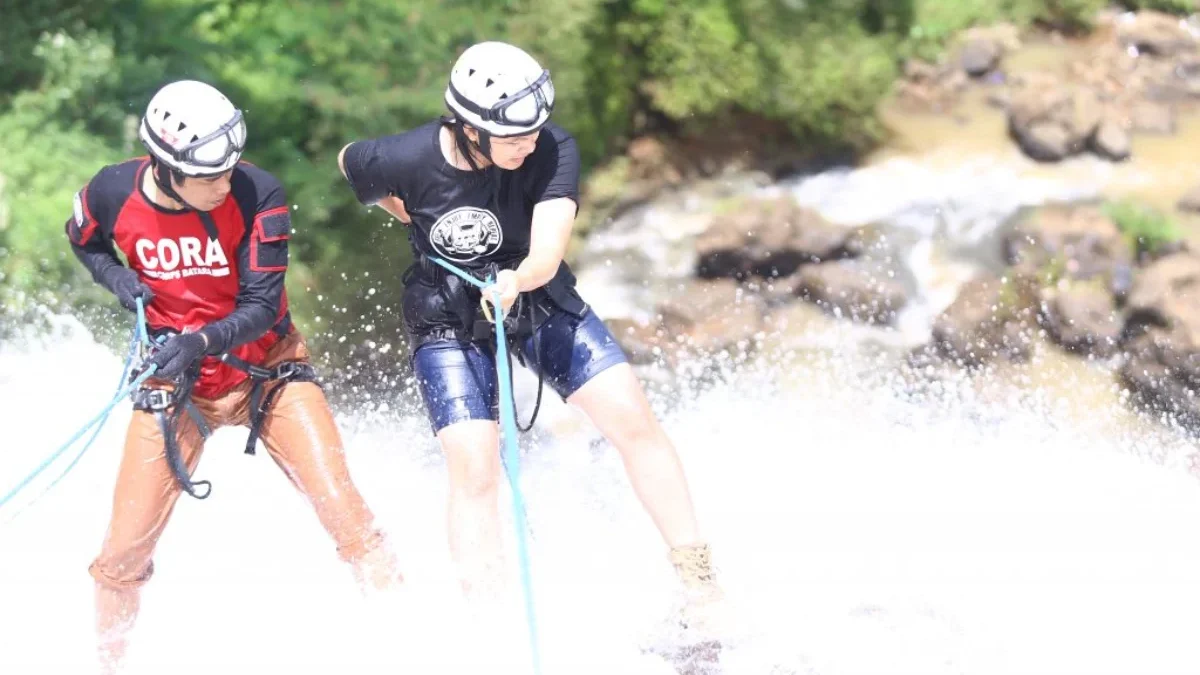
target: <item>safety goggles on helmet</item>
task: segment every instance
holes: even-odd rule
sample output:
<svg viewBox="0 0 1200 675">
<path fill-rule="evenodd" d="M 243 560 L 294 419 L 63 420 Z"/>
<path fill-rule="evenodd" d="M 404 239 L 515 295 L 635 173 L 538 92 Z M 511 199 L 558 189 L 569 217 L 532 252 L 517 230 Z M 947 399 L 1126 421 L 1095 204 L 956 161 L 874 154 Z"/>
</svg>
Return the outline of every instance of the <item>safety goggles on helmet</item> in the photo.
<svg viewBox="0 0 1200 675">
<path fill-rule="evenodd" d="M 159 149 L 172 158 L 177 168 L 191 167 L 223 169 L 231 158 L 244 152 L 247 135 L 246 127 L 241 111 L 236 109 L 233 118 L 212 132 L 177 148 L 170 144 L 151 129 L 147 129 L 149 137 Z M 143 119 L 143 125 L 148 123 Z"/>
<path fill-rule="evenodd" d="M 478 116 L 484 121 L 506 126 L 522 128 L 520 133 L 526 131 L 538 123 L 544 113 L 548 115 L 553 110 L 555 93 L 549 70 L 544 70 L 533 83 L 514 94 L 506 97 L 488 108 L 477 105 L 461 94 L 451 83 L 450 88 L 459 105 Z"/>
</svg>

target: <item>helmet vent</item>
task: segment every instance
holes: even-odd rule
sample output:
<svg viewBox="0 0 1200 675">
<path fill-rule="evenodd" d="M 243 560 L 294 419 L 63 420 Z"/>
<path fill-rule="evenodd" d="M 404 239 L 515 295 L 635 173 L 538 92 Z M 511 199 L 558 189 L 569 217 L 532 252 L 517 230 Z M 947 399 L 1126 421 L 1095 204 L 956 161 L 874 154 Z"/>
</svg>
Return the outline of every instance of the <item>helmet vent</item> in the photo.
<svg viewBox="0 0 1200 675">
<path fill-rule="evenodd" d="M 495 81 L 490 78 L 485 82 L 485 87 L 489 87 L 493 85 Z"/>
</svg>

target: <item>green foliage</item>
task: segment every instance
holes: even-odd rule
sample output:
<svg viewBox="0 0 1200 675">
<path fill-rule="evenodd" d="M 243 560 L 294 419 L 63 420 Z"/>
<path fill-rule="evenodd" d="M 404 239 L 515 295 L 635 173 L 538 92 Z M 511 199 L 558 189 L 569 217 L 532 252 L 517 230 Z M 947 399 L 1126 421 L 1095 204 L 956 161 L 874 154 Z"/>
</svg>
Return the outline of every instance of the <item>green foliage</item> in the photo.
<svg viewBox="0 0 1200 675">
<path fill-rule="evenodd" d="M 569 0 L 551 5 L 523 3 L 510 25 L 514 35 L 545 59 L 555 75 L 564 123 L 577 134 L 587 163 L 611 154 L 634 136 L 645 133 L 703 132 L 719 129 L 739 112 L 787 122 L 798 140 L 818 152 L 847 145 L 863 147 L 879 136 L 873 113 L 875 104 L 886 92 L 897 72 L 895 48 L 901 28 L 907 26 L 910 3 L 872 0 L 829 0 L 798 3 L 772 0 Z"/>
<path fill-rule="evenodd" d="M 0 285 L 5 303 L 15 303 L 18 296 L 25 302 L 52 302 L 60 297 L 76 304 L 86 304 L 108 300 L 85 283 L 89 279 L 70 252 L 62 227 L 71 210 L 72 196 L 98 168 L 120 158 L 107 141 L 88 131 L 83 121 L 69 122 L 93 114 L 82 103 L 112 78 L 113 51 L 111 41 L 90 32 L 77 37 L 44 35 L 32 51 L 43 61 L 43 83 L 38 89 L 22 91 L 13 97 L 9 109 L 0 116 L 0 155 L 3 159 L 0 189 L 0 244 Z"/>
<path fill-rule="evenodd" d="M 333 3 L 268 0 L 21 0 L 0 26 L 0 298 L 9 306 L 52 301 L 111 309 L 114 301 L 95 287 L 72 257 L 62 231 L 73 194 L 102 166 L 142 152 L 133 130 L 152 92 L 170 80 L 195 77 L 217 85 L 245 110 L 250 134 L 246 158 L 279 176 L 288 192 L 296 230 L 288 288 L 299 325 L 343 356 L 353 351 L 337 342 L 393 341 L 399 326 L 399 274 L 409 262 L 406 232 L 380 211 L 358 205 L 336 167 L 337 152 L 351 140 L 401 132 L 445 112 L 442 95 L 450 65 L 464 47 L 483 39 L 511 40 L 535 54 L 553 73 L 558 98 L 555 119 L 577 137 L 587 172 L 609 164 L 610 183 L 628 174 L 619 157 L 629 140 L 645 133 L 722 137 L 738 119 L 785 123 L 794 145 L 814 155 L 869 148 L 881 135 L 874 111 L 908 55 L 934 56 L 963 28 L 1002 20 L 1084 26 L 1100 0 L 502 0 L 339 0 Z"/>
<path fill-rule="evenodd" d="M 1013 18 L 1017 24 L 1030 20 L 1028 16 L 1013 17 L 1011 2 L 997 2 L 993 0 L 957 0 L 951 3 L 940 0 L 915 0 L 915 14 L 907 29 L 906 41 L 902 47 L 906 55 L 935 61 L 945 43 L 956 33 L 972 26 L 989 24 L 1004 18 Z"/>
<path fill-rule="evenodd" d="M 1096 14 L 1108 4 L 1106 0 L 915 0 L 915 9 L 902 50 L 905 54 L 934 61 L 948 40 L 961 31 L 974 26 L 984 26 L 1004 21 L 1020 26 L 1038 23 L 1068 31 L 1080 31 L 1090 27 Z"/>
<path fill-rule="evenodd" d="M 1132 249 L 1140 253 L 1151 253 L 1163 246 L 1181 240 L 1184 233 L 1175 221 L 1160 211 L 1151 207 L 1126 200 L 1106 203 L 1103 210 L 1116 224 L 1127 239 Z"/>
</svg>

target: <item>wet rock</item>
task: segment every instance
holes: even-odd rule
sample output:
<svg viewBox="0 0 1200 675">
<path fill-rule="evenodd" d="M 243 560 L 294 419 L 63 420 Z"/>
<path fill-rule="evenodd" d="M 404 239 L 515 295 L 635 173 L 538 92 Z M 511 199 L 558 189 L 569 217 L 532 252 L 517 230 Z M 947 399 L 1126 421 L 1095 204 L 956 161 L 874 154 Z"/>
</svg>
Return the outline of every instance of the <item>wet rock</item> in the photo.
<svg viewBox="0 0 1200 675">
<path fill-rule="evenodd" d="M 967 41 L 960 50 L 959 55 L 960 65 L 967 74 L 973 77 L 980 77 L 987 74 L 998 66 L 1003 55 L 1003 46 L 996 41 L 982 38 L 975 38 Z"/>
<path fill-rule="evenodd" d="M 1072 136 L 1069 131 L 1056 124 L 1044 123 L 1039 123 L 1027 126 L 1016 132 L 1019 144 L 1024 152 L 1032 158 L 1041 161 L 1056 161 L 1077 153 L 1081 146 Z"/>
<path fill-rule="evenodd" d="M 1158 57 L 1169 57 L 1195 50 L 1196 42 L 1180 17 L 1153 11 L 1141 11 L 1132 16 L 1132 20 L 1118 23 L 1117 36 L 1122 45 L 1134 48 L 1140 53 Z"/>
<path fill-rule="evenodd" d="M 798 289 L 802 281 L 801 275 L 797 272 L 785 277 L 778 277 L 762 279 L 749 279 L 743 285 L 748 291 L 762 295 L 769 305 L 781 305 L 792 304 L 798 294 Z"/>
<path fill-rule="evenodd" d="M 1177 378 L 1169 367 L 1165 366 L 1153 357 L 1128 361 L 1119 371 L 1119 379 L 1123 386 L 1131 392 L 1135 404 L 1143 410 L 1169 418 L 1195 433 L 1200 432 L 1200 397 L 1196 388 Z M 1138 350 L 1142 352 L 1152 352 L 1157 349 L 1174 350 L 1175 346 L 1168 340 L 1160 346 L 1163 336 L 1158 335 L 1152 336 L 1148 335 L 1139 340 Z"/>
<path fill-rule="evenodd" d="M 1120 161 L 1130 158 L 1132 146 L 1130 133 L 1123 125 L 1113 119 L 1105 119 L 1101 123 L 1091 140 L 1091 148 L 1098 156 L 1116 161 Z"/>
<path fill-rule="evenodd" d="M 1101 43 L 1068 66 L 1069 77 L 1077 83 L 1091 88 L 1104 101 L 1112 104 L 1128 118 L 1134 102 L 1143 101 L 1162 103 L 1183 103 L 1200 93 L 1200 54 L 1189 53 L 1170 58 L 1157 58 L 1138 56 L 1115 40 L 1111 43 Z"/>
<path fill-rule="evenodd" d="M 787 245 L 789 250 L 800 257 L 805 262 L 815 263 L 836 259 L 854 254 L 859 230 L 831 224 L 814 211 L 802 210 L 798 219 L 793 221 L 794 225 L 793 235 Z M 763 276 L 768 275 L 760 271 Z"/>
<path fill-rule="evenodd" d="M 1001 23 L 989 26 L 978 26 L 967 30 L 959 37 L 958 63 L 965 73 L 973 77 L 981 77 L 999 68 L 1003 57 L 1021 46 L 1020 29 L 1012 23 Z"/>
<path fill-rule="evenodd" d="M 698 352 L 711 352 L 724 349 L 748 347 L 763 330 L 767 303 L 761 295 L 751 292 L 730 278 L 710 281 L 693 281 L 685 283 L 680 291 L 659 307 L 663 326 L 670 340 L 682 343 Z"/>
<path fill-rule="evenodd" d="M 649 323 L 622 318 L 605 320 L 607 325 L 635 366 L 660 362 L 675 366 L 685 356 L 703 356 L 726 350 L 745 352 L 753 349 L 757 340 L 766 328 L 767 301 L 764 297 L 729 279 L 715 280 L 690 280 L 682 283 L 672 297 L 659 305 L 657 318 Z"/>
<path fill-rule="evenodd" d="M 954 107 L 969 84 L 968 75 L 955 63 L 933 64 L 916 59 L 910 59 L 905 63 L 903 79 L 898 83 L 897 99 L 901 106 L 913 110 L 921 111 L 944 112 Z"/>
<path fill-rule="evenodd" d="M 1057 161 L 1083 151 L 1101 122 L 1102 109 L 1098 97 L 1091 89 L 1051 79 L 1038 78 L 1027 82 L 1014 91 L 1008 109 L 1008 121 L 1009 133 L 1028 156 L 1039 161 Z"/>
<path fill-rule="evenodd" d="M 1027 360 L 1032 353 L 1033 335 L 1037 327 L 1038 301 L 1037 284 L 1028 278 L 1010 276 L 1006 277 L 981 277 L 966 283 L 955 300 L 934 322 L 931 346 L 934 352 L 968 367 L 983 365 L 995 359 L 1005 359 L 1018 362 Z"/>
<path fill-rule="evenodd" d="M 1126 346 L 1127 358 L 1119 373 L 1120 381 L 1132 394 L 1134 402 L 1144 410 L 1172 418 L 1193 432 L 1200 432 L 1200 388 L 1189 374 L 1194 374 L 1200 364 L 1200 355 L 1195 344 L 1181 329 L 1163 329 L 1142 334 Z"/>
<path fill-rule="evenodd" d="M 801 264 L 831 259 L 845 255 L 844 244 L 851 232 L 848 228 L 832 225 L 815 212 L 802 208 L 788 196 L 772 200 L 748 200 L 729 207 L 695 241 L 697 256 L 697 275 L 703 278 L 732 278 L 743 279 L 753 275 L 764 277 L 785 277 L 796 271 Z"/>
<path fill-rule="evenodd" d="M 880 258 L 896 255 L 893 245 L 894 231 L 890 234 L 881 226 L 873 225 L 865 225 L 848 230 L 842 245 L 842 250 L 846 256 L 851 257 L 870 256 Z"/>
<path fill-rule="evenodd" d="M 896 278 L 896 272 L 887 265 L 871 260 L 843 260 L 802 267 L 798 275 L 797 295 L 836 315 L 867 323 L 878 324 L 893 324 L 898 312 L 909 302 L 907 288 Z"/>
<path fill-rule="evenodd" d="M 1098 279 L 1113 293 L 1119 297 L 1128 292 L 1133 273 L 1134 253 L 1114 221 L 1095 206 L 1047 206 L 1036 210 L 1004 237 L 1005 260 L 1022 274 L 1039 277 L 1047 284 L 1063 279 L 1080 281 Z"/>
<path fill-rule="evenodd" d="M 1149 325 L 1183 327 L 1188 335 L 1200 338 L 1200 255 L 1189 251 L 1182 251 L 1159 259 L 1142 270 L 1135 281 L 1127 301 L 1132 320 L 1137 319 Z"/>
<path fill-rule="evenodd" d="M 1200 429 L 1200 401 L 1197 396 L 1200 386 L 1200 256 L 1188 251 L 1182 251 L 1159 259 L 1143 270 L 1137 279 L 1128 299 L 1129 323 L 1128 334 L 1133 336 L 1126 346 L 1127 360 L 1121 372 L 1123 383 L 1134 393 L 1141 404 L 1156 412 L 1172 414 L 1194 429 Z"/>
<path fill-rule="evenodd" d="M 1112 295 L 1107 289 L 1095 284 L 1062 284 L 1061 286 L 1042 291 L 1042 324 L 1051 338 L 1058 344 L 1071 351 L 1101 357 L 1113 356 L 1118 347 L 1124 323 Z"/>
</svg>

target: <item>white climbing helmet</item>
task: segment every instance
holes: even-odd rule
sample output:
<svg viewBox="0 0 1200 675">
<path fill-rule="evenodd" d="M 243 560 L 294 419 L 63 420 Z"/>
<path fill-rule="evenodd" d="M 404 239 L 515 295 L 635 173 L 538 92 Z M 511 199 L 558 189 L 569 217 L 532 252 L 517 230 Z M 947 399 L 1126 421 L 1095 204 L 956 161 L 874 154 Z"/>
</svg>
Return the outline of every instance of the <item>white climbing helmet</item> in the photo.
<svg viewBox="0 0 1200 675">
<path fill-rule="evenodd" d="M 237 164 L 244 150 L 247 133 L 242 114 L 220 91 L 205 83 L 192 80 L 182 80 L 165 85 L 152 97 L 139 127 L 139 137 L 148 150 L 162 163 L 188 176 L 216 175 L 229 170 Z"/>
<path fill-rule="evenodd" d="M 548 121 L 554 105 L 554 88 L 548 71 L 522 49 L 503 42 L 489 41 L 473 45 L 462 54 L 453 66 L 445 96 L 446 103 L 457 118 L 473 127 L 496 137 L 524 135 L 537 130 Z"/>
</svg>

